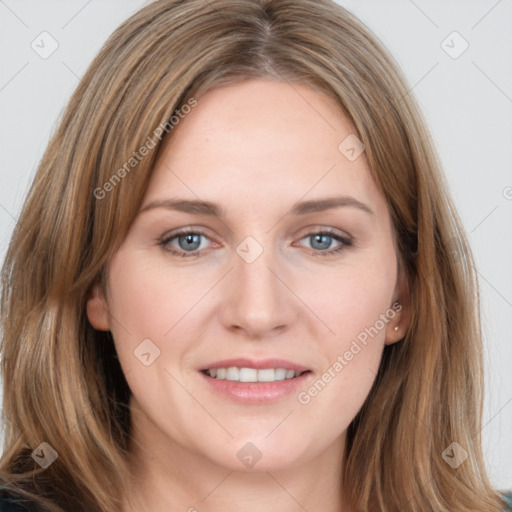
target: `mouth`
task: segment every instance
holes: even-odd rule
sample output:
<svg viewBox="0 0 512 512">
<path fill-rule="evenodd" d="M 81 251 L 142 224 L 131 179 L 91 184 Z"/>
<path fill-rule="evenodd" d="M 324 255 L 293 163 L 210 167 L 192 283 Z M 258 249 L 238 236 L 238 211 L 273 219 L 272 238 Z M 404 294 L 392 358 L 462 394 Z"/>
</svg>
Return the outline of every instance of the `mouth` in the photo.
<svg viewBox="0 0 512 512">
<path fill-rule="evenodd" d="M 211 390 L 216 394 L 242 404 L 265 404 L 289 397 L 298 387 L 305 385 L 313 373 L 309 368 L 281 359 L 269 359 L 258 361 L 247 359 L 231 359 L 208 364 L 206 368 L 202 368 L 200 372 Z"/>
<path fill-rule="evenodd" d="M 206 375 L 214 379 L 248 383 L 263 382 L 274 382 L 292 379 L 299 377 L 305 373 L 309 373 L 309 370 L 300 372 L 283 368 L 267 368 L 259 369 L 248 367 L 226 367 L 222 368 L 214 368 L 201 371 Z"/>
</svg>

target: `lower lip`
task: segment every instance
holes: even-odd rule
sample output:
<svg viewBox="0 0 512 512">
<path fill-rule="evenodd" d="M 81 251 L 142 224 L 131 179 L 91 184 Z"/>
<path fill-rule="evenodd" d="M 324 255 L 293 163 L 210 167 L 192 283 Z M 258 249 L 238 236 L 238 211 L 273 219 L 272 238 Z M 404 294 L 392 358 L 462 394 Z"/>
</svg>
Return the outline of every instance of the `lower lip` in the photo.
<svg viewBox="0 0 512 512">
<path fill-rule="evenodd" d="M 236 402 L 246 404 L 265 404 L 277 401 L 289 395 L 295 391 L 300 387 L 304 386 L 305 382 L 312 374 L 308 371 L 299 376 L 294 378 L 271 382 L 242 382 L 225 380 L 221 380 L 210 377 L 202 372 L 199 372 L 214 391 Z"/>
</svg>

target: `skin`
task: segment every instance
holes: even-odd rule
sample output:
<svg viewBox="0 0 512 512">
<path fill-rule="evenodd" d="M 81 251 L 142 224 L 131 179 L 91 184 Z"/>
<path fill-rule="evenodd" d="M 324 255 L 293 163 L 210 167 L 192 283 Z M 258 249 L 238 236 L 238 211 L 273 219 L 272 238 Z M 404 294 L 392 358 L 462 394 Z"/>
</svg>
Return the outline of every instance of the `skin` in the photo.
<svg viewBox="0 0 512 512">
<path fill-rule="evenodd" d="M 355 129 L 329 98 L 302 85 L 253 79 L 207 92 L 162 145 L 140 210 L 153 201 L 177 198 L 215 202 L 225 210 L 225 217 L 219 218 L 176 211 L 162 207 L 141 211 L 107 269 L 107 291 L 94 287 L 87 305 L 88 319 L 96 329 L 111 330 L 124 373 L 131 389 L 133 484 L 122 511 L 296 511 L 301 510 L 348 511 L 340 487 L 346 429 L 363 404 L 374 382 L 384 346 L 401 340 L 410 321 L 405 282 L 398 278 L 393 229 L 387 203 L 373 180 L 364 153 L 351 162 L 337 148 Z M 348 349 L 357 335 L 376 322 L 398 299 L 403 307 L 307 405 L 299 403 L 296 392 L 270 405 L 234 403 L 212 391 L 198 371 L 209 363 L 235 357 L 265 358 L 280 357 L 310 368 L 307 389 Z M 159 240 L 188 227 L 204 229 L 195 257 L 176 257 L 159 245 Z M 351 196 L 371 208 L 373 215 L 350 205 L 293 217 L 289 212 L 296 202 L 335 196 Z M 160 356 L 147 367 L 132 352 L 147 337 L 160 349 Z M 248 264 L 235 249 L 249 235 L 264 249 L 254 262 Z M 252 468 L 247 468 L 236 455 L 250 441 L 263 455 Z M 310 234 L 327 229 L 354 241 L 352 246 L 344 246 L 334 238 L 316 239 Z M 177 236 L 166 247 L 186 253 L 188 244 Z M 330 256 L 321 253 L 343 246 L 343 250 Z"/>
</svg>

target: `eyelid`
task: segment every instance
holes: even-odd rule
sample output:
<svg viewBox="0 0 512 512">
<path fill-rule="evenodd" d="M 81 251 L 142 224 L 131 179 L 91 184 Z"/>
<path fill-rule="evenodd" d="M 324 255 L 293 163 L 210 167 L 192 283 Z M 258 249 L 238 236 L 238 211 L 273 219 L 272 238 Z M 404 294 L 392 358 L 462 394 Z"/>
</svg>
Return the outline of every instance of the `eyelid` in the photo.
<svg viewBox="0 0 512 512">
<path fill-rule="evenodd" d="M 319 234 L 327 234 L 339 237 L 352 242 L 355 240 L 348 232 L 334 228 L 330 227 L 326 227 L 321 225 L 315 225 L 313 226 L 309 226 L 300 231 L 299 234 L 302 232 L 301 239 L 308 235 Z"/>
<path fill-rule="evenodd" d="M 206 229 L 202 227 L 188 226 L 182 228 L 178 228 L 166 232 L 159 237 L 159 240 L 165 240 L 179 236 L 182 236 L 188 234 L 200 234 L 210 239 L 213 239 L 208 234 Z"/>
</svg>

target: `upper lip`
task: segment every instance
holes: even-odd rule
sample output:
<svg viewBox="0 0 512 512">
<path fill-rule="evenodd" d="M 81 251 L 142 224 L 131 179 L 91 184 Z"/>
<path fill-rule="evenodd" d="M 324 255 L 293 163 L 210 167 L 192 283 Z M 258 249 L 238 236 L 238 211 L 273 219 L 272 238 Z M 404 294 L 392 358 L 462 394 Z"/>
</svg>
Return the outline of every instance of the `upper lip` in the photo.
<svg viewBox="0 0 512 512">
<path fill-rule="evenodd" d="M 247 368 L 264 369 L 273 368 L 275 369 L 280 368 L 297 372 L 303 372 L 309 370 L 309 368 L 283 359 L 273 358 L 257 360 L 246 358 L 237 358 L 235 359 L 230 359 L 218 361 L 207 365 L 201 371 L 210 369 L 234 367 L 241 368 Z"/>
</svg>

